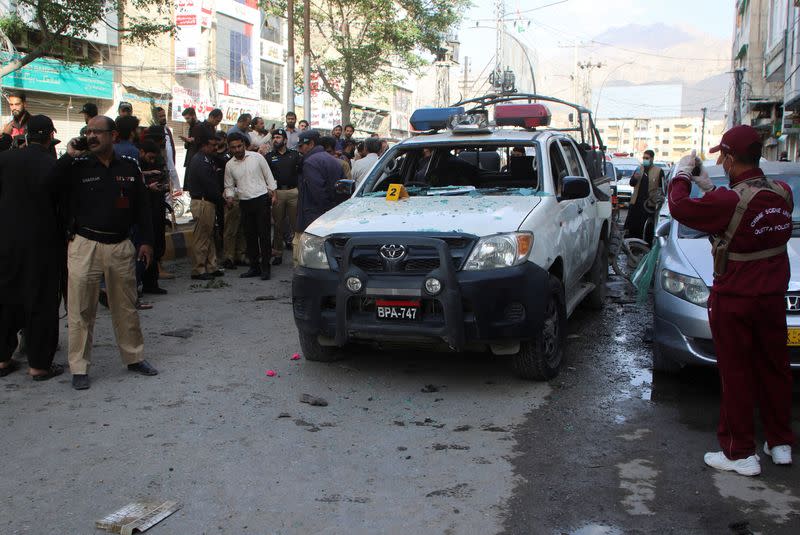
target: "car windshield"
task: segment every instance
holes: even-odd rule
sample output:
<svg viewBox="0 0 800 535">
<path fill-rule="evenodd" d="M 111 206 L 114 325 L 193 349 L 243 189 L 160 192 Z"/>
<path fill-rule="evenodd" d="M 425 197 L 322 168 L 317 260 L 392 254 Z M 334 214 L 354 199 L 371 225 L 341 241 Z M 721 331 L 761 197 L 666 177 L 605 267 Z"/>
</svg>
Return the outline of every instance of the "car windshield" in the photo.
<svg viewBox="0 0 800 535">
<path fill-rule="evenodd" d="M 770 174 L 768 178 L 784 182 L 790 186 L 794 200 L 800 198 L 800 176 L 793 174 Z M 693 229 L 681 224 L 678 233 L 680 238 L 685 238 L 694 239 L 708 237 L 707 233 Z M 792 237 L 800 237 L 800 207 L 796 203 L 792 214 L 793 226 Z M 711 179 L 716 187 L 729 187 L 729 181 L 726 176 L 712 176 Z M 703 194 L 694 183 L 690 196 L 693 198 L 698 198 Z"/>
<path fill-rule="evenodd" d="M 638 166 L 628 165 L 617 165 L 617 170 L 620 178 L 624 178 L 629 179 L 638 168 Z"/>
<path fill-rule="evenodd" d="M 442 143 L 397 145 L 381 158 L 366 178 L 366 182 L 358 195 L 365 196 L 384 196 L 391 184 L 404 184 L 410 196 L 457 195 L 544 195 L 539 177 L 539 163 L 538 145 L 509 142 L 479 145 Z"/>
</svg>

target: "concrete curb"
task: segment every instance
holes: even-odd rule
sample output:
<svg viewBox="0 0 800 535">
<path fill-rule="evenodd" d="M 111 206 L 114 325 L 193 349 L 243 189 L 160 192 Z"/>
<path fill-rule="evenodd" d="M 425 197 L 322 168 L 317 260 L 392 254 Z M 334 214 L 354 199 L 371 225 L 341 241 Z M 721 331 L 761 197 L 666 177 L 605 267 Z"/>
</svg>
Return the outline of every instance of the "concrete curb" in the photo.
<svg viewBox="0 0 800 535">
<path fill-rule="evenodd" d="M 161 260 L 173 260 L 190 256 L 190 247 L 193 233 L 190 227 L 185 229 L 179 229 L 165 234 L 166 246 L 165 253 Z"/>
</svg>

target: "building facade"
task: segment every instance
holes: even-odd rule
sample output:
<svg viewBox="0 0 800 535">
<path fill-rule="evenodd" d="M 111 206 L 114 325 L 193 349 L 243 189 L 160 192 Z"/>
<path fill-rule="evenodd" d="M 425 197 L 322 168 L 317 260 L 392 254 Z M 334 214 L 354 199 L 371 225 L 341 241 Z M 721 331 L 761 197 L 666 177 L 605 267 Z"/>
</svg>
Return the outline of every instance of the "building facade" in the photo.
<svg viewBox="0 0 800 535">
<path fill-rule="evenodd" d="M 626 119 L 597 119 L 597 126 L 609 154 L 618 153 L 628 153 L 638 157 L 647 149 L 655 151 L 655 159 L 670 162 L 676 162 L 683 156 L 702 147 L 702 152 L 707 158 L 709 149 L 718 143 L 725 126 L 725 121 L 716 119 L 706 119 L 704 133 L 702 117 L 672 117 L 674 118 Z"/>
</svg>

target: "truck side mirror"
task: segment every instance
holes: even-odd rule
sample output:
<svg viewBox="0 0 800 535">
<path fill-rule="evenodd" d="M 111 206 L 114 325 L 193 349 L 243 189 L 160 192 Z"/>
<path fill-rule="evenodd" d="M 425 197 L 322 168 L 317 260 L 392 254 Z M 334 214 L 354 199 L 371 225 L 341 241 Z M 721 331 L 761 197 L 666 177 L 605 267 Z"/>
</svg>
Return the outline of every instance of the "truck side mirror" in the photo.
<svg viewBox="0 0 800 535">
<path fill-rule="evenodd" d="M 335 184 L 335 193 L 338 195 L 350 197 L 353 193 L 355 191 L 356 183 L 354 180 L 348 179 L 340 179 Z"/>
<path fill-rule="evenodd" d="M 589 196 L 591 189 L 589 180 L 584 177 L 572 176 L 568 176 L 563 179 L 561 200 L 567 200 L 582 199 Z"/>
<path fill-rule="evenodd" d="M 671 228 L 672 220 L 668 219 L 659 223 L 657 227 L 655 233 L 657 237 L 661 238 L 665 238 L 669 235 Z"/>
</svg>

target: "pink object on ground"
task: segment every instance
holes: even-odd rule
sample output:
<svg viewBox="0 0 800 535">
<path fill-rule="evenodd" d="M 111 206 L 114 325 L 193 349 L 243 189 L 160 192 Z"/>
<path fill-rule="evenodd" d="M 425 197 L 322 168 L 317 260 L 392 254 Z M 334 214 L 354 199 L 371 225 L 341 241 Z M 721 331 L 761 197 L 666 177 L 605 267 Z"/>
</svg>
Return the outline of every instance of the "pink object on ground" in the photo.
<svg viewBox="0 0 800 535">
<path fill-rule="evenodd" d="M 299 353 L 295 353 L 291 358 L 291 360 L 299 360 L 301 357 Z"/>
<path fill-rule="evenodd" d="M 276 376 L 277 375 L 275 371 L 273 370 L 267 370 L 266 373 L 267 376 L 272 377 Z"/>
</svg>

